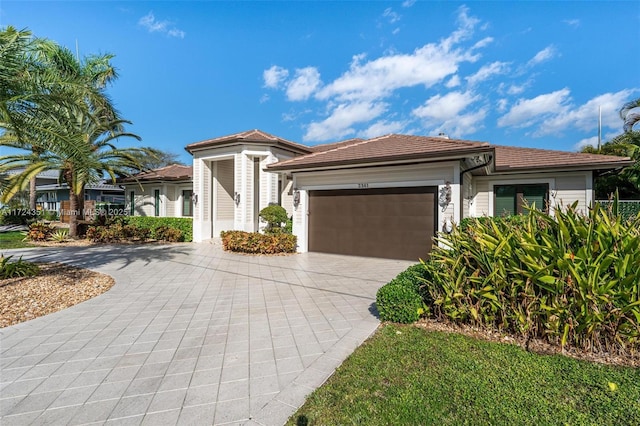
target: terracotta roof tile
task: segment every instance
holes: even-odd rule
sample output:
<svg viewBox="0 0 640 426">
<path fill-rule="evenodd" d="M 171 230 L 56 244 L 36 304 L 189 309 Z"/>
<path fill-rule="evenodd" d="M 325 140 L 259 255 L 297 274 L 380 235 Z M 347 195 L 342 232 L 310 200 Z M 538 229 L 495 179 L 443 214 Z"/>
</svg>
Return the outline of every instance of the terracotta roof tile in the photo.
<svg viewBox="0 0 640 426">
<path fill-rule="evenodd" d="M 312 151 L 310 147 L 283 139 L 257 129 L 247 131 L 205 140 L 187 145 L 185 149 L 190 152 L 199 149 L 212 147 L 229 143 L 237 142 L 260 143 L 283 145 L 284 146 L 302 153 L 308 153 Z"/>
<path fill-rule="evenodd" d="M 360 138 L 355 138 L 337 142 L 324 144 L 312 146 L 311 148 L 313 152 L 317 152 L 326 151 L 332 149 L 349 145 L 364 141 Z"/>
<path fill-rule="evenodd" d="M 351 140 L 325 146 L 329 149 L 316 149 L 313 153 L 267 166 L 272 170 L 284 170 L 366 163 L 373 162 L 416 159 L 417 158 L 442 157 L 467 152 L 487 151 L 491 146 L 485 142 L 477 142 L 465 140 L 459 140 L 436 137 L 391 134 L 367 140 Z"/>
<path fill-rule="evenodd" d="M 514 171 L 519 171 L 529 169 L 580 167 L 596 168 L 599 166 L 623 166 L 634 163 L 627 157 L 571 152 L 552 150 L 494 145 L 495 151 L 495 168 L 497 172 Z"/>
<path fill-rule="evenodd" d="M 123 182 L 141 181 L 162 180 L 170 181 L 171 180 L 190 180 L 193 176 L 193 167 L 175 164 L 143 172 L 133 176 L 122 179 Z"/>
</svg>

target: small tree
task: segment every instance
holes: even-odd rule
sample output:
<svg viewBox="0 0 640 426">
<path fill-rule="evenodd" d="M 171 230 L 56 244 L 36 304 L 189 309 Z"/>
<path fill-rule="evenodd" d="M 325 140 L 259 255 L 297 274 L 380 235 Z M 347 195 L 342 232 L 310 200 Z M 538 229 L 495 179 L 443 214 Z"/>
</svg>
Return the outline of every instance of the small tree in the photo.
<svg viewBox="0 0 640 426">
<path fill-rule="evenodd" d="M 259 214 L 260 218 L 267 223 L 265 230 L 265 234 L 277 234 L 283 232 L 282 224 L 286 222 L 288 218 L 286 210 L 282 206 L 276 205 L 270 205 L 261 210 Z"/>
</svg>

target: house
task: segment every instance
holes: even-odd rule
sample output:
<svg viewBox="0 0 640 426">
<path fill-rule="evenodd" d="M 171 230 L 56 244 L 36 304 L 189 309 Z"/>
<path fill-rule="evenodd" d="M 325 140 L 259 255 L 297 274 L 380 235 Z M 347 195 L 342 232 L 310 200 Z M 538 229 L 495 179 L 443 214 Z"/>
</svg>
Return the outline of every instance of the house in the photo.
<svg viewBox="0 0 640 426">
<path fill-rule="evenodd" d="M 62 206 L 62 202 L 69 201 L 69 186 L 65 183 L 50 183 L 36 186 L 36 202 L 39 209 L 60 212 Z M 124 190 L 120 186 L 109 184 L 105 180 L 99 183 L 87 185 L 84 190 L 84 201 L 94 201 L 99 203 L 124 204 Z"/>
<path fill-rule="evenodd" d="M 435 137 L 392 134 L 370 139 L 354 139 L 312 147 L 291 142 L 257 129 L 190 144 L 186 148 L 193 156 L 192 182 L 194 241 L 202 241 L 219 235 L 222 230 L 260 231 L 259 211 L 271 203 L 281 204 L 293 218 L 293 232 L 298 236 L 298 250 L 366 256 L 417 260 L 429 253 L 431 238 L 439 231 L 447 231 L 463 218 L 521 213 L 525 203 L 551 211 L 577 201 L 579 209 L 587 210 L 593 203 L 593 181 L 595 176 L 632 164 L 630 158 L 496 145 L 482 142 Z M 154 184 L 156 189 L 172 182 L 159 176 Z M 171 213 L 169 208 L 155 207 L 158 215 Z M 161 207 L 163 190 L 158 193 Z"/>
<path fill-rule="evenodd" d="M 193 170 L 192 166 L 173 164 L 160 168 L 140 173 L 134 176 L 125 178 L 117 181 L 125 187 L 125 210 L 129 215 L 146 216 L 179 217 L 193 217 L 193 208 L 195 199 L 193 197 Z"/>
</svg>

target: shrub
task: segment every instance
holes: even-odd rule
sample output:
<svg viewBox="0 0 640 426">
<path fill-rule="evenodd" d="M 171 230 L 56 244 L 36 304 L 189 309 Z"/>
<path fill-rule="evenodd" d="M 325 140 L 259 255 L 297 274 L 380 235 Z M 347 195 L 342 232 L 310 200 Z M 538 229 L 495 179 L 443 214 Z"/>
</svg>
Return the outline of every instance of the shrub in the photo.
<svg viewBox="0 0 640 426">
<path fill-rule="evenodd" d="M 29 227 L 28 231 L 26 231 L 25 240 L 32 241 L 45 241 L 49 240 L 52 235 L 56 230 L 56 228 L 42 222 L 33 222 Z"/>
<path fill-rule="evenodd" d="M 428 285 L 431 279 L 431 276 L 429 270 L 425 264 L 420 263 L 411 266 L 404 271 L 398 274 L 390 283 L 406 286 L 406 287 L 410 288 L 421 296 L 425 302 L 431 298 L 428 289 Z"/>
<path fill-rule="evenodd" d="M 4 279 L 16 277 L 36 276 L 39 272 L 39 268 L 36 264 L 22 260 L 21 256 L 18 261 L 12 262 L 10 261 L 13 256 L 4 257 L 3 255 L 0 255 L 0 279 Z"/>
<path fill-rule="evenodd" d="M 402 323 L 411 323 L 417 321 L 424 312 L 424 305 L 421 296 L 410 287 L 392 282 L 380 288 L 377 293 L 376 298 L 376 305 L 381 320 Z"/>
<path fill-rule="evenodd" d="M 181 231 L 182 235 L 182 241 L 191 242 L 193 238 L 193 227 L 191 218 L 163 217 L 139 216 L 122 216 L 117 219 L 129 224 L 141 228 L 149 229 L 151 233 L 150 235 L 154 236 L 157 228 L 162 226 L 172 228 Z"/>
<path fill-rule="evenodd" d="M 261 210 L 259 214 L 260 218 L 267 223 L 265 230 L 265 234 L 276 234 L 282 232 L 282 224 L 286 222 L 288 218 L 286 210 L 282 206 L 276 205 L 269 205 Z"/>
<path fill-rule="evenodd" d="M 32 222 L 37 219 L 37 215 L 33 214 L 29 209 L 20 207 L 14 208 L 8 207 L 10 208 L 5 207 L 5 208 L 0 209 L 0 224 L 7 225 L 26 225 Z"/>
<path fill-rule="evenodd" d="M 435 245 L 428 264 L 432 278 L 429 289 L 432 299 L 431 310 L 437 318 L 469 323 L 482 327 L 498 329 L 517 334 L 528 340 L 533 337 L 543 339 L 555 344 L 574 346 L 583 350 L 625 352 L 640 349 L 640 239 L 640 217 L 628 221 L 596 204 L 586 215 L 578 213 L 576 203 L 564 210 L 556 209 L 554 216 L 534 210 L 516 220 L 486 219 L 469 221 L 467 229 L 458 228 L 439 239 L 447 249 Z"/>
<path fill-rule="evenodd" d="M 155 239 L 170 242 L 176 242 L 180 241 L 182 237 L 182 233 L 179 229 L 173 228 L 167 226 L 161 225 L 155 229 L 154 237 Z"/>
<path fill-rule="evenodd" d="M 296 236 L 289 234 L 265 235 L 258 233 L 252 233 L 241 231 L 222 231 L 221 234 L 223 249 L 228 251 L 257 254 L 295 253 L 297 244 Z"/>
</svg>

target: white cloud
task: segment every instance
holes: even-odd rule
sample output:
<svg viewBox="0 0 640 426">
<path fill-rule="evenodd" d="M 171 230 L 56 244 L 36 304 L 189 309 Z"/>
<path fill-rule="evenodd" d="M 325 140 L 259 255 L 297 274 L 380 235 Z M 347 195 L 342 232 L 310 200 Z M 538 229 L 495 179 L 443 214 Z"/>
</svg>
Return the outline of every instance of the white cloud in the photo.
<svg viewBox="0 0 640 426">
<path fill-rule="evenodd" d="M 505 62 L 496 61 L 496 62 L 482 66 L 476 73 L 466 78 L 469 85 L 474 85 L 478 83 L 486 80 L 490 78 L 495 75 L 505 74 L 509 72 L 509 64 Z"/>
<path fill-rule="evenodd" d="M 348 71 L 331 83 L 326 85 L 316 96 L 319 100 L 326 100 L 334 97 L 342 101 L 360 99 L 364 100 L 385 97 L 397 89 L 422 85 L 426 87 L 430 87 L 458 71 L 459 64 L 463 62 L 475 62 L 478 58 L 474 48 L 464 49 L 457 47 L 458 43 L 471 37 L 478 20 L 467 15 L 467 8 L 461 7 L 459 16 L 460 27 L 439 43 L 430 43 L 418 48 L 410 54 L 392 54 L 365 62 L 362 55 L 354 56 L 353 60 Z"/>
<path fill-rule="evenodd" d="M 528 61 L 527 66 L 534 66 L 547 61 L 555 57 L 558 53 L 556 48 L 552 45 L 540 51 L 530 60 Z"/>
<path fill-rule="evenodd" d="M 578 19 L 566 19 L 562 21 L 572 27 L 576 28 L 579 26 L 580 26 L 581 21 Z"/>
<path fill-rule="evenodd" d="M 602 126 L 622 131 L 622 123 L 618 115 L 619 106 L 637 91 L 629 89 L 613 93 L 606 93 L 595 97 L 580 105 L 575 105 L 571 100 L 569 88 L 564 89 L 530 99 L 521 99 L 504 115 L 498 119 L 498 127 L 534 128 L 532 135 L 538 137 L 553 134 L 561 134 L 565 131 L 575 129 L 582 131 L 594 131 L 598 125 L 599 107 L 602 112 Z"/>
<path fill-rule="evenodd" d="M 168 31 L 167 34 L 172 37 L 183 38 L 184 38 L 186 34 L 184 31 L 177 29 L 173 28 Z"/>
<path fill-rule="evenodd" d="M 508 104 L 508 100 L 504 98 L 497 100 L 497 110 L 500 112 L 504 112 L 507 108 Z"/>
<path fill-rule="evenodd" d="M 593 148 L 597 147 L 598 143 L 598 139 L 597 135 L 592 137 L 586 138 L 581 140 L 572 147 L 576 151 L 580 151 L 584 148 L 588 146 L 595 147 Z"/>
<path fill-rule="evenodd" d="M 261 104 L 269 101 L 270 100 L 270 96 L 267 94 L 263 94 L 259 100 L 259 104 L 260 102 Z"/>
<path fill-rule="evenodd" d="M 527 87 L 527 84 L 519 85 L 514 84 L 509 86 L 507 90 L 507 94 L 512 95 L 518 95 L 524 92 Z"/>
<path fill-rule="evenodd" d="M 263 72 L 264 87 L 271 88 L 275 89 L 279 87 L 280 83 L 284 81 L 288 76 L 290 72 L 286 69 L 275 65 L 270 68 L 264 71 Z"/>
<path fill-rule="evenodd" d="M 166 34 L 171 37 L 184 38 L 186 34 L 185 32 L 173 26 L 173 24 L 169 21 L 162 21 L 156 20 L 155 16 L 152 11 L 147 14 L 139 19 L 138 24 L 139 25 L 144 28 L 151 33 L 157 32 Z"/>
<path fill-rule="evenodd" d="M 416 1 L 417 0 L 404 0 L 401 7 L 408 8 L 414 5 Z"/>
<path fill-rule="evenodd" d="M 543 135 L 557 133 L 561 133 L 564 129 L 571 128 L 575 128 L 584 131 L 596 130 L 598 125 L 599 109 L 601 110 L 602 120 L 602 128 L 606 127 L 614 129 L 619 129 L 622 133 L 622 121 L 619 116 L 618 111 L 620 107 L 631 95 L 634 92 L 630 90 L 624 90 L 614 93 L 608 93 L 594 97 L 582 105 L 577 106 L 573 105 L 569 109 L 562 111 L 539 128 L 536 135 Z"/>
<path fill-rule="evenodd" d="M 479 96 L 473 94 L 468 92 L 465 93 L 457 91 L 458 92 L 451 92 L 445 95 L 435 95 L 428 99 L 423 106 L 416 108 L 412 111 L 413 115 L 425 119 L 441 121 L 453 118 L 470 105 L 479 99 Z"/>
<path fill-rule="evenodd" d="M 305 67 L 307 68 L 297 69 L 296 72 L 295 77 L 288 83 L 286 92 L 288 100 L 293 101 L 299 101 L 308 99 L 316 90 L 321 85 L 320 75 L 319 71 L 314 67 Z"/>
<path fill-rule="evenodd" d="M 458 92 L 451 92 L 445 95 L 435 95 L 428 99 L 423 106 L 416 108 L 412 111 L 413 115 L 423 120 L 426 126 L 438 128 L 437 130 L 444 131 L 455 137 L 459 137 L 464 134 L 474 133 L 477 129 L 481 127 L 481 122 L 488 115 L 488 108 L 482 107 L 475 111 L 464 113 L 467 108 L 481 99 L 479 95 L 474 94 L 470 92 Z"/>
<path fill-rule="evenodd" d="M 395 98 L 400 90 L 411 88 L 420 88 L 424 90 L 460 87 L 464 84 L 479 84 L 493 76 L 506 73 L 510 68 L 510 63 L 497 61 L 480 67 L 477 73 L 465 79 L 460 73 L 461 63 L 476 63 L 481 57 L 480 50 L 493 43 L 493 38 L 485 37 L 473 40 L 476 32 L 482 25 L 478 19 L 470 15 L 467 7 L 463 6 L 457 9 L 456 29 L 438 41 L 428 43 L 408 52 L 389 51 L 379 57 L 369 58 L 364 54 L 354 55 L 348 69 L 334 80 L 323 83 L 320 78 L 320 69 L 312 66 L 297 70 L 292 78 L 284 68 L 273 66 L 264 72 L 265 87 L 283 89 L 289 101 L 304 101 L 312 99 L 323 104 L 325 109 L 318 119 L 306 125 L 305 141 L 325 141 L 358 134 L 370 135 L 409 129 L 413 122 L 419 120 L 432 126 L 446 125 L 451 135 L 472 132 L 481 127 L 489 111 L 488 104 L 470 110 L 470 105 L 483 99 L 470 91 L 463 90 L 433 97 L 417 108 L 407 100 L 408 109 L 413 111 L 409 117 L 391 120 L 379 116 L 388 110 L 388 98 Z M 384 17 L 393 21 L 401 17 L 390 8 L 384 11 Z"/>
<path fill-rule="evenodd" d="M 564 88 L 555 92 L 538 96 L 531 99 L 521 99 L 504 115 L 498 119 L 498 127 L 513 127 L 520 128 L 527 127 L 539 122 L 545 118 L 556 115 L 568 109 L 568 103 L 570 100 L 570 92 L 568 88 Z"/>
<path fill-rule="evenodd" d="M 383 17 L 387 19 L 389 23 L 393 24 L 401 20 L 401 15 L 400 15 L 392 10 L 392 8 L 386 8 L 383 13 Z"/>
<path fill-rule="evenodd" d="M 453 88 L 459 86 L 461 83 L 460 77 L 458 75 L 454 75 L 445 83 L 445 87 L 449 88 Z"/>
<path fill-rule="evenodd" d="M 361 123 L 370 121 L 378 117 L 387 110 L 387 104 L 380 102 L 358 102 L 341 104 L 334 108 L 330 116 L 321 122 L 313 122 L 308 125 L 307 131 L 303 137 L 303 141 L 325 141 L 333 139 L 338 139 L 352 134 L 356 131 L 352 126 L 357 123 Z"/>
<path fill-rule="evenodd" d="M 371 125 L 366 129 L 362 131 L 358 132 L 357 136 L 366 139 L 373 138 L 384 135 L 394 133 L 402 133 L 406 126 L 406 122 L 380 120 Z"/>
</svg>

